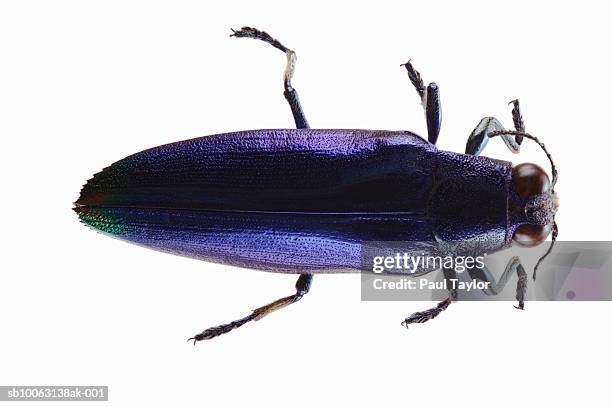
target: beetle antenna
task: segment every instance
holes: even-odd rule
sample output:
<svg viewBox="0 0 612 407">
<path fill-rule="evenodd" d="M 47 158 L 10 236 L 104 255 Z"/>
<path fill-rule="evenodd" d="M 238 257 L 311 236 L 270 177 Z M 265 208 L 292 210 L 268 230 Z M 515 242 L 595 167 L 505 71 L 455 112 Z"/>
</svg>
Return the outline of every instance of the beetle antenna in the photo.
<svg viewBox="0 0 612 407">
<path fill-rule="evenodd" d="M 533 278 L 534 282 L 536 280 L 536 276 L 537 270 L 541 263 L 551 252 L 557 238 L 558 232 L 558 227 L 556 223 L 553 218 L 553 228 L 552 232 L 551 243 L 548 249 L 543 256 L 541 256 L 536 265 L 534 268 L 533 274 Z"/>
<path fill-rule="evenodd" d="M 548 151 L 543 143 L 536 137 L 524 132 L 508 130 L 502 130 L 498 131 L 494 131 L 489 134 L 490 138 L 497 136 L 508 135 L 521 136 L 530 139 L 535 142 L 540 146 L 547 156 L 549 160 L 551 165 L 552 179 L 552 189 L 554 192 L 554 187 L 556 183 L 558 177 L 558 173 L 552 157 Z"/>
</svg>

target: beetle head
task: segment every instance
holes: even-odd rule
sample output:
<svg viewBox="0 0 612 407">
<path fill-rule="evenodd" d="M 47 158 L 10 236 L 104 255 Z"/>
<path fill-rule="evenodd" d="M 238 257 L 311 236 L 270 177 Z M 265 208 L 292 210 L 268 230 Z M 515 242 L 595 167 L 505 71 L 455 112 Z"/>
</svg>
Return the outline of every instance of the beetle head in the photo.
<svg viewBox="0 0 612 407">
<path fill-rule="evenodd" d="M 512 171 L 512 204 L 514 210 L 519 212 L 518 217 L 522 219 L 521 225 L 516 228 L 512 239 L 520 245 L 529 247 L 538 245 L 545 240 L 553 228 L 554 216 L 558 207 L 558 199 L 548 176 L 544 170 L 536 164 L 524 163 L 514 167 Z"/>
</svg>

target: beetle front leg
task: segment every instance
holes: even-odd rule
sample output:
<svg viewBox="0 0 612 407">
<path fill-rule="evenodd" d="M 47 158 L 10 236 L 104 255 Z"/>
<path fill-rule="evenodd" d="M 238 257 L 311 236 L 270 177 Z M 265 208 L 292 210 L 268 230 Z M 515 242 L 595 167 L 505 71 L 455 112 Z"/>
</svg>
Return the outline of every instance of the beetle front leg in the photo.
<svg viewBox="0 0 612 407">
<path fill-rule="evenodd" d="M 496 284 L 495 279 L 486 266 L 481 269 L 471 269 L 469 272 L 471 278 L 480 280 L 484 282 L 490 282 L 490 289 L 483 291 L 488 295 L 496 295 L 502 291 L 510 277 L 516 272 L 518 278 L 516 290 L 516 298 L 518 302 L 515 308 L 523 310 L 526 293 L 527 283 L 527 275 L 517 255 L 508 261 L 504 272 Z M 411 323 L 423 323 L 435 318 L 451 304 L 457 297 L 457 290 L 449 289 L 449 297 L 439 303 L 434 307 L 424 311 L 414 313 L 405 319 L 401 324 L 407 327 Z M 443 269 L 445 279 L 449 288 L 448 283 L 451 279 L 456 278 L 456 272 L 452 269 Z"/>
<path fill-rule="evenodd" d="M 309 292 L 312 280 L 312 274 L 301 274 L 296 283 L 296 293 L 292 295 L 282 298 L 266 305 L 253 310 L 251 314 L 243 318 L 233 321 L 229 323 L 206 329 L 202 332 L 188 339 L 188 341 L 194 340 L 194 345 L 199 341 L 211 339 L 231 331 L 251 321 L 257 321 L 269 314 L 288 305 L 292 304 L 300 300 L 303 296 Z"/>
<path fill-rule="evenodd" d="M 441 126 L 442 117 L 441 110 L 441 104 L 440 100 L 439 89 L 435 82 L 431 82 L 426 88 L 420 74 L 413 66 L 410 60 L 402 65 L 406 68 L 409 78 L 421 99 L 422 104 L 425 111 L 428 133 L 428 140 L 433 144 L 435 144 L 438 138 Z"/>
<path fill-rule="evenodd" d="M 505 129 L 498 119 L 494 117 L 484 117 L 479 123 L 470 135 L 466 144 L 465 154 L 475 155 L 479 155 L 483 150 L 487 144 L 489 139 L 489 135 L 495 131 L 504 131 Z M 513 106 L 512 113 L 513 121 L 516 131 L 525 132 L 525 128 L 518 99 L 510 102 Z M 521 144 L 524 136 L 518 135 L 513 137 L 509 135 L 501 135 L 502 139 L 510 151 L 514 153 L 519 153 Z"/>
<path fill-rule="evenodd" d="M 294 72 L 297 59 L 296 53 L 265 32 L 251 27 L 243 27 L 239 30 L 232 30 L 231 36 L 241 38 L 251 38 L 258 39 L 267 43 L 282 51 L 286 54 L 287 62 L 284 74 L 284 95 L 291 109 L 297 128 L 309 128 L 309 126 L 300 103 L 297 91 L 292 87 L 291 80 Z"/>
<path fill-rule="evenodd" d="M 472 279 L 490 283 L 488 289 L 482 291 L 487 295 L 496 295 L 502 291 L 510 278 L 515 272 L 517 274 L 518 278 L 516 290 L 516 298 L 518 304 L 515 308 L 523 310 L 524 308 L 524 301 L 526 296 L 527 280 L 527 273 L 522 265 L 518 256 L 514 256 L 509 260 L 503 273 L 499 280 L 496 283 L 494 277 L 485 265 L 482 269 L 470 269 L 468 272 Z"/>
</svg>

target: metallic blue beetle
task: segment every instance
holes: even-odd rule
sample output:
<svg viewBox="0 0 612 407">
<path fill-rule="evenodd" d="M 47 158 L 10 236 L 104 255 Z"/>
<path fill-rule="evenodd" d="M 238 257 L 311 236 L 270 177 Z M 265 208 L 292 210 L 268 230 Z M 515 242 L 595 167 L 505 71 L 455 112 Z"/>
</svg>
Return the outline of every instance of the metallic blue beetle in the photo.
<svg viewBox="0 0 612 407">
<path fill-rule="evenodd" d="M 419 242 L 418 251 L 434 250 L 440 242 L 466 241 L 474 243 L 480 252 L 493 252 L 509 246 L 513 240 L 529 247 L 543 242 L 552 229 L 554 241 L 557 231 L 554 218 L 558 203 L 553 189 L 557 175 L 552 159 L 541 142 L 525 132 L 518 101 L 512 101 L 515 131 L 505 131 L 496 118 L 483 118 L 468 139 L 465 154 L 441 151 L 435 147 L 441 124 L 439 89 L 433 82 L 426 86 L 410 62 L 403 65 L 423 102 L 428 126 L 428 141 L 410 132 L 310 129 L 291 81 L 296 59 L 295 53 L 264 32 L 246 26 L 231 35 L 264 40 L 287 54 L 287 66 L 284 78 L 285 95 L 292 111 L 298 129 L 255 130 L 214 135 L 165 145 L 143 151 L 112 164 L 87 182 L 75 204 L 75 210 L 82 221 L 96 229 L 147 247 L 204 260 L 269 271 L 300 274 L 294 294 L 257 309 L 244 318 L 206 330 L 192 338 L 195 342 L 220 335 L 296 301 L 308 292 L 314 273 L 360 271 L 363 243 L 389 241 Z M 478 155 L 492 136 L 500 136 L 511 151 L 518 153 L 523 137 L 531 138 L 544 149 L 552 164 L 552 182 L 540 167 L 527 163 L 513 167 L 511 163 Z M 452 301 L 452 296 L 432 309 L 410 315 L 404 323 L 423 322 L 437 316 Z M 519 289 L 525 285 L 524 271 L 517 261 L 509 263 L 507 271 L 520 273 Z M 519 307 L 523 307 L 524 292 L 517 292 Z"/>
</svg>

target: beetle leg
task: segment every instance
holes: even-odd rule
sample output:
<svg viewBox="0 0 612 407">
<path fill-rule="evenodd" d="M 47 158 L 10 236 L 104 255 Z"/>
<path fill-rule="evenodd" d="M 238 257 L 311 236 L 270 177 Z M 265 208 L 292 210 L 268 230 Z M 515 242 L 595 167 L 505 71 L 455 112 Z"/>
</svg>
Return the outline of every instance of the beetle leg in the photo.
<svg viewBox="0 0 612 407">
<path fill-rule="evenodd" d="M 268 43 L 286 54 L 287 62 L 284 74 L 284 96 L 288 103 L 292 112 L 297 129 L 310 128 L 300 103 L 297 91 L 292 86 L 291 81 L 295 68 L 297 57 L 294 51 L 288 48 L 267 33 L 263 31 L 250 27 L 243 27 L 239 30 L 232 30 L 231 36 L 257 39 Z M 194 343 L 200 340 L 207 339 L 217 336 L 230 331 L 252 320 L 259 320 L 269 313 L 300 300 L 309 290 L 313 276 L 310 274 L 300 274 L 296 286 L 296 294 L 282 298 L 272 303 L 254 310 L 252 314 L 242 319 L 231 322 L 231 323 L 208 329 L 192 338 Z"/>
<path fill-rule="evenodd" d="M 527 282 L 527 275 L 525 270 L 520 261 L 519 256 L 513 256 L 508 262 L 504 272 L 497 283 L 494 277 L 485 265 L 482 269 L 473 268 L 468 271 L 471 278 L 486 282 L 490 282 L 489 289 L 483 290 L 486 295 L 496 295 L 502 291 L 512 275 L 516 272 L 518 278 L 516 290 L 516 297 L 518 304 L 515 308 L 520 309 L 524 309 L 524 302 L 526 294 Z"/>
<path fill-rule="evenodd" d="M 489 137 L 490 134 L 495 131 L 501 131 L 505 130 L 501 123 L 494 117 L 484 117 L 471 133 L 466 144 L 465 154 L 475 155 L 479 155 L 488 143 Z M 508 149 L 514 153 L 518 153 L 520 150 L 520 145 L 515 141 L 513 137 L 505 135 L 501 135 L 502 138 Z"/>
<path fill-rule="evenodd" d="M 428 139 L 432 144 L 436 143 L 440 131 L 442 118 L 440 97 L 438 86 L 433 82 L 429 83 L 426 88 L 420 74 L 413 66 L 410 60 L 402 65 L 406 68 L 409 78 L 421 99 L 422 104 L 425 111 L 428 133 Z"/>
<path fill-rule="evenodd" d="M 414 323 L 423 323 L 435 318 L 443 311 L 447 309 L 451 302 L 456 299 L 457 295 L 456 289 L 449 289 L 449 297 L 438 303 L 435 307 L 422 311 L 413 313 L 402 322 L 402 325 L 408 328 L 408 325 Z M 454 269 L 448 268 L 443 268 L 444 277 L 448 287 L 453 286 L 448 284 L 449 281 L 456 278 L 456 273 Z"/>
<path fill-rule="evenodd" d="M 495 117 L 484 117 L 479 123 L 469 136 L 466 146 L 465 154 L 479 155 L 487 144 L 490 134 L 495 131 L 503 131 L 505 130 L 501 123 Z M 525 125 L 520 111 L 520 107 L 518 99 L 509 102 L 513 105 L 512 116 L 515 130 L 519 132 L 525 132 Z M 509 135 L 501 135 L 502 139 L 510 151 L 514 153 L 518 153 L 523 139 L 523 135 L 516 135 L 513 137 Z"/>
<path fill-rule="evenodd" d="M 495 279 L 486 266 L 481 269 L 470 269 L 469 274 L 472 279 L 477 279 L 486 282 L 491 282 L 490 289 L 482 290 L 488 295 L 496 295 L 503 290 L 512 274 L 516 272 L 518 276 L 516 291 L 516 298 L 518 302 L 515 308 L 523 310 L 527 284 L 527 275 L 522 265 L 518 256 L 515 256 L 508 261 L 504 272 L 496 284 Z M 457 298 L 457 294 L 456 290 L 449 290 L 450 294 L 448 298 L 440 302 L 434 307 L 424 311 L 414 313 L 405 319 L 401 324 L 407 327 L 411 323 L 424 323 L 436 317 L 443 311 L 447 309 L 451 302 Z M 444 275 L 448 285 L 449 280 L 456 277 L 454 269 L 443 269 Z"/>
<path fill-rule="evenodd" d="M 189 341 L 193 340 L 195 345 L 198 341 L 211 339 L 215 337 L 231 331 L 251 321 L 256 321 L 275 311 L 300 300 L 310 289 L 312 278 L 312 274 L 301 274 L 296 283 L 296 293 L 292 295 L 282 298 L 266 305 L 253 310 L 251 314 L 241 319 L 236 320 L 229 323 L 209 328 L 187 340 Z"/>
<path fill-rule="evenodd" d="M 233 30 L 230 36 L 251 38 L 258 39 L 267 43 L 282 51 L 286 54 L 287 62 L 284 74 L 284 95 L 291 109 L 297 128 L 309 128 L 309 126 L 300 103 L 297 92 L 292 86 L 291 81 L 294 71 L 297 58 L 295 52 L 285 46 L 267 33 L 251 27 L 243 27 L 239 30 Z"/>
<path fill-rule="evenodd" d="M 449 297 L 442 301 L 437 304 L 436 307 L 428 309 L 424 311 L 416 312 L 412 314 L 403 321 L 402 325 L 408 328 L 408 325 L 414 323 L 423 323 L 428 321 L 438 316 L 442 311 L 446 310 L 452 301 L 451 295 Z"/>
</svg>

